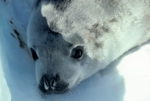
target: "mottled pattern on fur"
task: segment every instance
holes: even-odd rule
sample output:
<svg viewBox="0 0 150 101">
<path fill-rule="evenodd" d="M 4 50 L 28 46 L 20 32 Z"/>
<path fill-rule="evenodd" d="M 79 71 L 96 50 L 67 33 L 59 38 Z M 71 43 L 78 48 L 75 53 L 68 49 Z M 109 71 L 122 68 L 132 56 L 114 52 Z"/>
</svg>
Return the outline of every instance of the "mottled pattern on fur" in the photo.
<svg viewBox="0 0 150 101">
<path fill-rule="evenodd" d="M 28 28 L 28 47 L 36 47 L 35 50 L 39 56 L 39 60 L 36 61 L 36 71 L 37 81 L 39 82 L 42 74 L 46 73 L 50 74 L 55 73 L 53 74 L 59 73 L 62 79 L 68 83 L 70 89 L 83 80 L 89 77 L 98 71 L 106 67 L 110 63 L 116 59 L 120 56 L 125 52 L 134 47 L 150 39 L 150 0 L 54 0 L 44 0 L 37 3 L 37 6 L 34 10 L 31 16 L 30 21 Z M 82 60 L 78 62 L 69 57 L 72 49 L 77 46 L 83 46 L 85 51 L 84 56 Z"/>
<path fill-rule="evenodd" d="M 54 8 L 53 5 L 43 5 L 42 10 L 42 15 L 46 17 L 48 19 L 47 21 L 50 27 L 53 31 L 58 32 L 62 34 L 66 40 L 69 40 L 72 35 L 75 34 L 79 34 L 79 36 L 83 38 L 84 42 L 88 45 L 86 47 L 89 51 L 88 53 L 91 58 L 96 58 L 101 60 L 101 57 L 105 57 L 99 53 L 102 49 L 100 48 L 108 47 L 112 49 L 114 48 L 112 47 L 118 47 L 116 43 L 120 43 L 124 40 L 124 44 L 129 39 L 125 40 L 124 39 L 124 37 L 135 37 L 138 33 L 142 34 L 141 35 L 137 37 L 143 37 L 144 30 L 148 31 L 147 33 L 149 33 L 148 29 L 149 29 L 149 23 L 145 22 L 144 23 L 144 19 L 148 19 L 150 18 L 145 18 L 148 14 L 149 16 L 150 9 L 149 5 L 148 0 L 131 0 L 133 1 L 125 0 L 87 0 L 86 2 L 83 0 L 72 0 L 72 2 L 65 12 L 61 12 Z M 112 42 L 111 41 L 111 40 L 115 40 L 117 42 L 109 46 L 106 46 L 107 42 L 102 42 L 107 39 L 108 36 L 108 42 Z M 131 42 L 129 48 L 124 49 L 122 50 L 127 50 L 132 47 L 134 47 L 137 43 L 138 42 L 134 43 Z M 107 57 L 108 57 L 108 52 L 105 53 L 107 54 L 101 53 Z M 139 31 L 141 32 L 136 32 L 137 29 L 142 29 Z M 91 51 L 96 51 L 94 55 Z M 55 26 L 56 27 L 51 27 L 51 26 Z M 121 52 L 120 54 L 124 53 L 120 51 Z M 126 35 L 123 34 L 126 33 Z"/>
</svg>

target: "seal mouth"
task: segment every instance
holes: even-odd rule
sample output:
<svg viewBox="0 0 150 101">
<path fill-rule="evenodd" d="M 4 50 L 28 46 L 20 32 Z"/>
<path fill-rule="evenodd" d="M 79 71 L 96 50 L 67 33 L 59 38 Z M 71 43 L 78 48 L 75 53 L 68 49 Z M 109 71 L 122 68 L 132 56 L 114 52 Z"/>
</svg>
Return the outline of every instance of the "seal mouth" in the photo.
<svg viewBox="0 0 150 101">
<path fill-rule="evenodd" d="M 69 90 L 74 88 L 79 84 L 81 80 L 81 75 L 75 82 L 75 83 L 69 86 Z"/>
<path fill-rule="evenodd" d="M 79 77 L 75 83 L 75 86 L 79 84 L 81 80 L 81 77 Z"/>
</svg>

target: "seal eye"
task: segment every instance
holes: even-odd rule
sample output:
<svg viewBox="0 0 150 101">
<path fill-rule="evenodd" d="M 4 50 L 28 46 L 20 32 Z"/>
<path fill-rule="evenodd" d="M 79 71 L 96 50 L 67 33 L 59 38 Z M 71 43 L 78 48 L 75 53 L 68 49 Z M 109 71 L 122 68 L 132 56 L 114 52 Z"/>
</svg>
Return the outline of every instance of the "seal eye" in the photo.
<svg viewBox="0 0 150 101">
<path fill-rule="evenodd" d="M 71 57 L 73 57 L 75 59 L 81 59 L 83 56 L 83 47 L 82 46 L 78 46 L 76 47 L 72 50 Z"/>
<path fill-rule="evenodd" d="M 38 58 L 38 57 L 34 49 L 32 48 L 30 48 L 31 54 L 32 54 L 32 58 L 36 61 Z"/>
</svg>

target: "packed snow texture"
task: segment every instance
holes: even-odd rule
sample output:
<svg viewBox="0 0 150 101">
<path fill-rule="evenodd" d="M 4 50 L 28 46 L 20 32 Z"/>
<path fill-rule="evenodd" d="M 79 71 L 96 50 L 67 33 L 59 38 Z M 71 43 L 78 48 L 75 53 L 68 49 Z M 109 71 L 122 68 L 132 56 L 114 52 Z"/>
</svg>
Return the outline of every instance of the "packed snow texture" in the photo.
<svg viewBox="0 0 150 101">
<path fill-rule="evenodd" d="M 150 46 L 149 42 L 145 43 L 145 44 L 131 50 L 115 61 L 110 64 L 106 69 L 100 71 L 88 79 L 84 81 L 72 90 L 66 94 L 52 95 L 46 95 L 48 96 L 41 95 L 37 87 L 34 70 L 34 63 L 29 54 L 27 50 L 26 41 L 26 31 L 28 22 L 34 2 L 34 0 L 0 0 L 0 101 L 150 101 Z"/>
</svg>

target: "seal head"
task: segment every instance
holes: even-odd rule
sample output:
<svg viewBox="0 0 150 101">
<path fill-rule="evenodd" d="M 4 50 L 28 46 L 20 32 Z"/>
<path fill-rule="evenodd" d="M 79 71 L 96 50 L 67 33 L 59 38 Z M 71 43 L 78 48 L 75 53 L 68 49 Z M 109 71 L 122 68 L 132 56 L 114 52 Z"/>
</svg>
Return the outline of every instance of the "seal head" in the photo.
<svg viewBox="0 0 150 101">
<path fill-rule="evenodd" d="M 120 56 L 125 52 L 133 47 L 135 47 L 141 38 L 144 40 L 149 39 L 150 35 L 148 29 L 148 25 L 144 23 L 138 24 L 137 23 L 147 21 L 142 21 L 144 15 L 150 14 L 146 9 L 144 10 L 143 4 L 146 8 L 147 3 L 141 2 L 137 0 L 131 1 L 130 3 L 126 0 L 38 0 L 34 9 L 31 16 L 28 27 L 27 32 L 27 38 L 28 46 L 30 50 L 32 57 L 35 62 L 36 76 L 37 83 L 40 90 L 42 92 L 45 94 L 58 93 L 63 93 L 73 88 L 79 83 L 105 67 Z M 137 8 L 142 10 L 139 10 L 136 14 Z M 134 7 L 131 5 L 134 3 Z M 137 29 L 141 29 L 138 32 Z M 146 36 L 142 38 L 143 35 Z M 130 44 L 125 44 L 128 42 Z"/>
<path fill-rule="evenodd" d="M 34 10 L 34 12 L 31 16 L 30 22 L 28 28 L 27 36 L 28 42 L 28 46 L 30 49 L 31 54 L 34 61 L 35 61 L 36 77 L 40 91 L 45 94 L 58 93 L 63 93 L 76 86 L 82 79 L 83 75 L 84 75 L 83 70 L 86 64 L 86 61 L 90 61 L 88 57 L 84 48 L 82 39 L 79 36 L 75 35 L 72 36 L 72 40 L 75 40 L 72 43 L 65 41 L 61 33 L 56 32 L 52 31 L 50 27 L 48 26 L 46 18 L 41 15 L 40 7 L 39 7 Z"/>
</svg>

